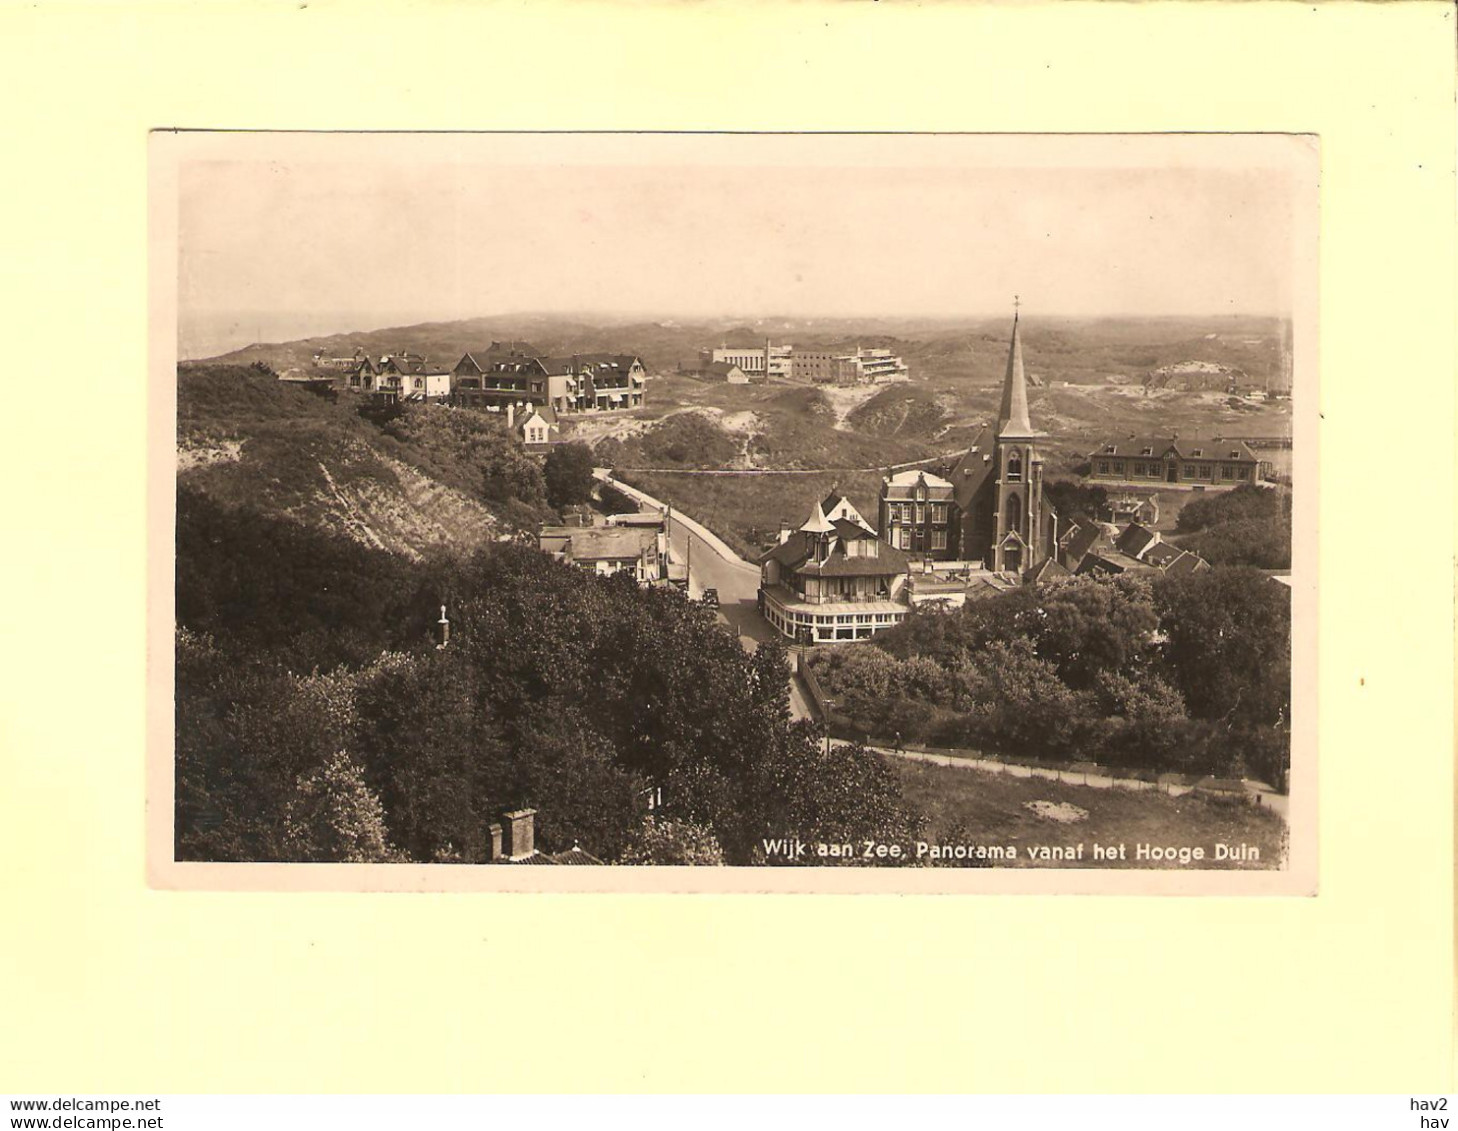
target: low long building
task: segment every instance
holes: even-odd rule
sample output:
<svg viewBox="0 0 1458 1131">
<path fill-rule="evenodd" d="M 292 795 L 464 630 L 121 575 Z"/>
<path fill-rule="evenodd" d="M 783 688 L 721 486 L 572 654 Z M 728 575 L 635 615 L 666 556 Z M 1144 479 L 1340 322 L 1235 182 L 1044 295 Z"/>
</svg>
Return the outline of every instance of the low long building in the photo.
<svg viewBox="0 0 1458 1131">
<path fill-rule="evenodd" d="M 861 640 L 903 621 L 909 610 L 905 592 L 908 564 L 906 554 L 884 543 L 844 497 L 835 495 L 817 504 L 810 518 L 796 531 L 783 530 L 780 543 L 762 557 L 759 605 L 762 615 L 782 635 L 801 644 Z"/>
<path fill-rule="evenodd" d="M 1107 442 L 1089 454 L 1091 480 L 1140 486 L 1159 484 L 1193 487 L 1229 487 L 1262 481 L 1261 461 L 1245 441 L 1238 439 L 1182 439 L 1178 437 L 1131 437 L 1127 439 Z"/>
</svg>

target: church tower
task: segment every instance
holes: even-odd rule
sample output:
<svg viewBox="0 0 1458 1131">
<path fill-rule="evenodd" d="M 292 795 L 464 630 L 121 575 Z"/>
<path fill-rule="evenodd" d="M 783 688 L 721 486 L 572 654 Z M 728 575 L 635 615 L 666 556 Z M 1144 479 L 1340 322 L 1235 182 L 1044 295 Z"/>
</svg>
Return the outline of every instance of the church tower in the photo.
<svg viewBox="0 0 1458 1131">
<path fill-rule="evenodd" d="M 1035 443 L 1047 434 L 1034 429 L 1030 418 L 1018 318 L 1016 311 L 994 444 L 996 490 L 991 561 L 992 569 L 1020 574 L 1045 559 L 1050 552 L 1043 511 L 1043 458 Z"/>
</svg>

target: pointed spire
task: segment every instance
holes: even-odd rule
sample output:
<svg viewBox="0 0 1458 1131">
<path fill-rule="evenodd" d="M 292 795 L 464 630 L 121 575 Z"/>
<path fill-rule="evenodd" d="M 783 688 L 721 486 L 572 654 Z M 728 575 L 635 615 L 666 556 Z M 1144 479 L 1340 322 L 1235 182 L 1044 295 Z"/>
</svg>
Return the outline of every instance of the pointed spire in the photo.
<svg viewBox="0 0 1458 1131">
<path fill-rule="evenodd" d="M 824 509 L 821 503 L 817 502 L 813 513 L 806 523 L 801 526 L 800 530 L 807 533 L 818 534 L 833 532 L 834 528 L 825 516 Z"/>
<path fill-rule="evenodd" d="M 1020 336 L 1018 315 L 1015 311 L 1011 342 L 998 421 L 998 437 L 1030 437 L 1042 435 L 1033 428 L 1029 415 L 1025 374 Z"/>
</svg>

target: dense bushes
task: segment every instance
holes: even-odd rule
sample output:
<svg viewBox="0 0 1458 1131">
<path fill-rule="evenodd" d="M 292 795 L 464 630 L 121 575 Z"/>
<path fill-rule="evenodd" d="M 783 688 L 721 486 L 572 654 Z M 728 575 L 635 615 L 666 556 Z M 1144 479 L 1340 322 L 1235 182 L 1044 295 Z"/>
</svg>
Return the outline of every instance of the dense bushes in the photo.
<svg viewBox="0 0 1458 1131">
<path fill-rule="evenodd" d="M 1291 563 L 1291 498 L 1289 493 L 1243 484 L 1228 493 L 1199 497 L 1185 505 L 1177 519 L 1180 546 L 1200 556 L 1213 565 L 1241 565 L 1276 570 L 1289 568 Z"/>
<path fill-rule="evenodd" d="M 626 578 L 599 579 L 514 544 L 493 546 L 463 565 L 409 565 L 349 543 L 191 500 L 181 512 L 177 678 L 177 847 L 182 859 L 481 860 L 486 854 L 486 828 L 505 808 L 536 808 L 538 844 L 548 852 L 579 845 L 600 858 L 668 850 L 656 840 L 644 848 L 645 797 L 651 785 L 662 788 L 664 803 L 656 818 L 700 828 L 731 864 L 757 860 L 766 836 L 844 840 L 916 830 L 899 805 L 894 780 L 876 756 L 863 752 L 825 754 L 813 727 L 790 721 L 785 654 L 772 644 L 749 656 L 707 611 L 673 590 L 643 590 Z M 430 647 L 427 634 L 440 600 L 449 600 L 453 632 L 448 649 Z"/>
<path fill-rule="evenodd" d="M 1284 781 L 1290 692 L 1289 598 L 1286 590 L 1255 570 L 1222 570 L 1159 580 L 1085 578 L 1019 590 L 949 612 L 923 608 L 872 643 L 818 651 L 812 660 L 818 678 L 856 733 L 941 746 L 981 748 L 1006 754 L 1188 772 L 1256 775 L 1279 784 Z"/>
</svg>

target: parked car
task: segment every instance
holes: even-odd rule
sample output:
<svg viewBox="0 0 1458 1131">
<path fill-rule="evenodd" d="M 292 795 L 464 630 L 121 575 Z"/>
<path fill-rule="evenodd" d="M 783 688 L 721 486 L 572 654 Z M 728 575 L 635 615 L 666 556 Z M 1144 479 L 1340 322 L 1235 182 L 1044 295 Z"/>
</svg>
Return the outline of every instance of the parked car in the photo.
<svg viewBox="0 0 1458 1131">
<path fill-rule="evenodd" d="M 701 602 L 708 607 L 714 609 L 718 609 L 720 604 L 718 592 L 716 588 L 705 588 L 701 594 Z"/>
</svg>

